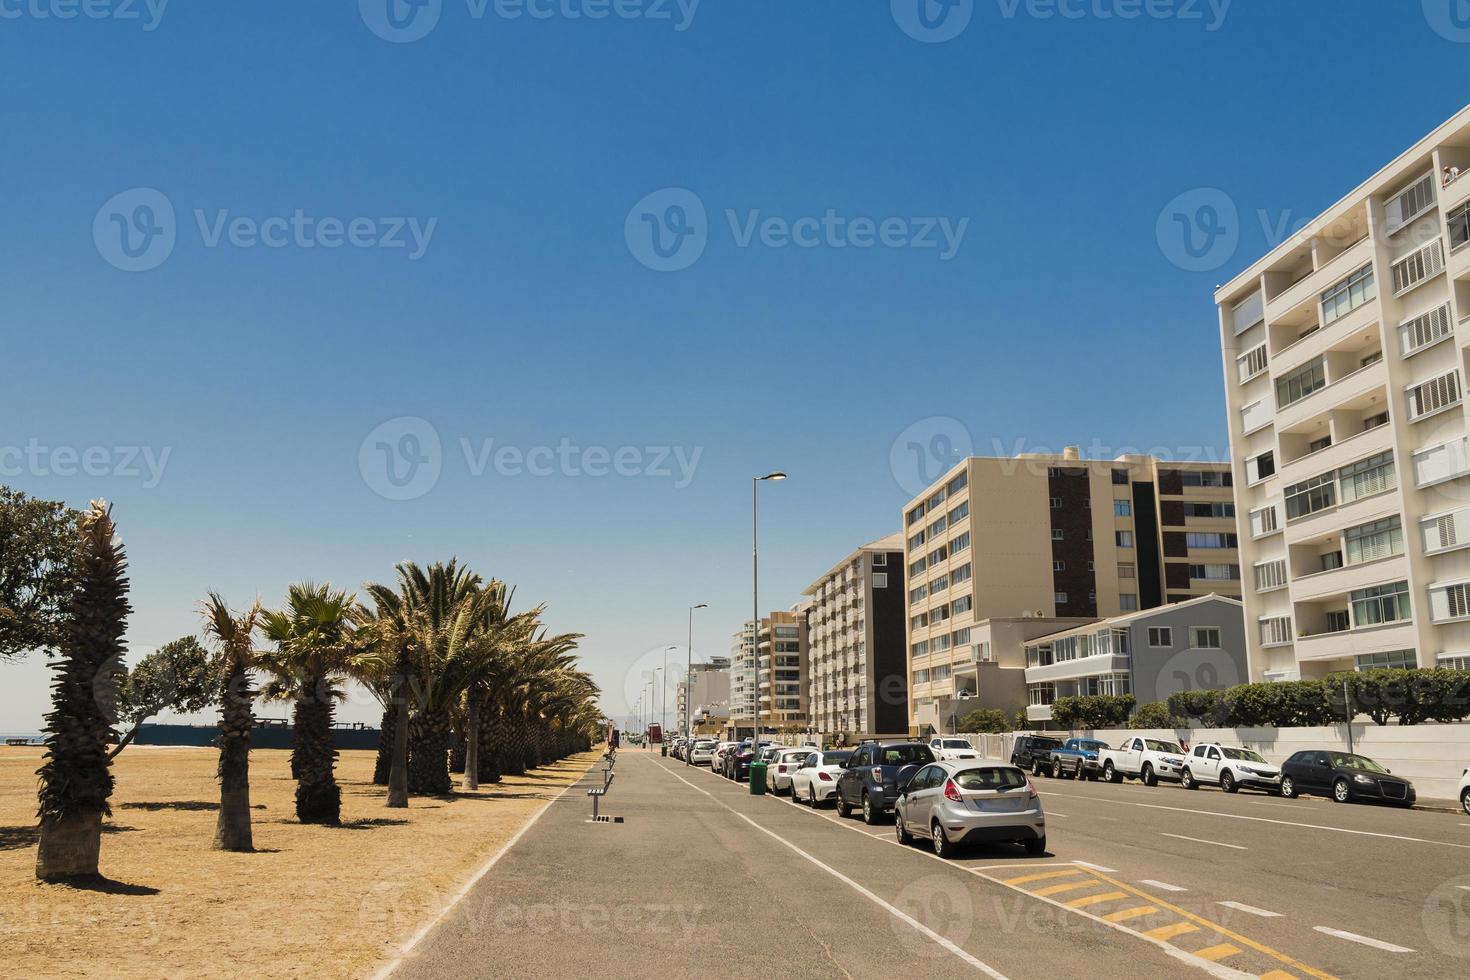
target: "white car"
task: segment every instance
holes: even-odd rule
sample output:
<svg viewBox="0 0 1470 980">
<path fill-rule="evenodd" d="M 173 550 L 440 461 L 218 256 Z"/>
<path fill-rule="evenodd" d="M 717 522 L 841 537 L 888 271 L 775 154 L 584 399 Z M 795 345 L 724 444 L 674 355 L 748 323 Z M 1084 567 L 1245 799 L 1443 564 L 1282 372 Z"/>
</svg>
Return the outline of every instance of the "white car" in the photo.
<svg viewBox="0 0 1470 980">
<path fill-rule="evenodd" d="M 708 739 L 700 739 L 695 741 L 689 749 L 689 761 L 695 765 L 708 766 L 712 764 L 716 742 Z"/>
<path fill-rule="evenodd" d="M 1280 792 L 1281 770 L 1252 750 L 1213 743 L 1201 743 L 1193 746 L 1180 773 L 1180 781 L 1185 789 L 1196 789 L 1201 785 L 1219 785 L 1224 792 L 1233 793 L 1242 788 L 1251 788 L 1273 793 Z"/>
<path fill-rule="evenodd" d="M 916 837 L 930 839 L 936 857 L 952 858 L 956 847 L 969 843 L 1007 841 L 1022 844 L 1031 855 L 1045 854 L 1047 844 L 1045 817 L 1039 794 L 1021 769 L 1005 763 L 979 766 L 969 762 L 941 761 L 922 767 L 901 781 L 895 808 L 896 835 L 900 845 L 911 845 Z"/>
<path fill-rule="evenodd" d="M 978 760 L 980 755 L 969 742 L 962 738 L 937 736 L 930 739 L 928 744 L 936 759 L 942 761 Z"/>
<path fill-rule="evenodd" d="M 1176 743 L 1150 738 L 1134 736 L 1126 739 L 1118 749 L 1103 749 L 1098 752 L 1098 760 L 1102 767 L 1104 778 L 1110 782 L 1122 782 L 1125 777 L 1140 779 L 1145 785 L 1154 786 L 1161 780 L 1179 781 L 1185 761 L 1185 751 Z"/>
<path fill-rule="evenodd" d="M 814 751 L 809 753 L 790 774 L 791 795 L 794 801 L 806 803 L 814 808 L 835 798 L 837 782 L 846 762 L 854 754 L 849 750 L 837 751 Z"/>
<path fill-rule="evenodd" d="M 791 775 L 812 753 L 810 749 L 802 748 L 797 749 L 781 748 L 776 751 L 768 761 L 767 776 L 768 788 L 777 795 L 790 791 L 792 786 Z"/>
<path fill-rule="evenodd" d="M 1462 775 L 1462 779 L 1459 788 L 1459 797 L 1462 807 L 1468 816 L 1470 813 L 1470 769 L 1466 769 Z"/>
<path fill-rule="evenodd" d="M 718 772 L 723 761 L 725 753 L 732 747 L 739 743 L 728 741 L 722 741 L 715 744 L 711 760 L 711 765 L 713 770 Z"/>
</svg>

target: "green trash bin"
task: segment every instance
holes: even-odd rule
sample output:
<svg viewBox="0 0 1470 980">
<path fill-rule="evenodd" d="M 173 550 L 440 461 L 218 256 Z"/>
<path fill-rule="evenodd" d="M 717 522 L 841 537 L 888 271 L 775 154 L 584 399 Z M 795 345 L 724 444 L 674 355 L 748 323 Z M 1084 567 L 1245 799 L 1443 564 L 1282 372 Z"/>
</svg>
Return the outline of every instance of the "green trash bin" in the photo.
<svg viewBox="0 0 1470 980">
<path fill-rule="evenodd" d="M 767 772 L 767 763 L 759 761 L 753 761 L 750 766 L 750 778 L 749 783 L 751 795 L 765 795 L 767 788 L 766 776 Z"/>
<path fill-rule="evenodd" d="M 668 749 L 667 744 L 661 744 L 661 756 L 667 757 L 668 753 Z"/>
</svg>

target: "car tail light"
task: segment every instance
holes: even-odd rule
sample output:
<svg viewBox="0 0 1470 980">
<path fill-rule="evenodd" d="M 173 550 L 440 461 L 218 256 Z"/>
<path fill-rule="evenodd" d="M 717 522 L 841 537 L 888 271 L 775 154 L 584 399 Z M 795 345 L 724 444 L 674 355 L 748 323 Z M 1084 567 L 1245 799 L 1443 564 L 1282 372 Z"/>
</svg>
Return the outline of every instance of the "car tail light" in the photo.
<svg viewBox="0 0 1470 980">
<path fill-rule="evenodd" d="M 825 772 L 820 772 L 817 774 L 820 781 L 832 782 L 832 776 Z"/>
<path fill-rule="evenodd" d="M 872 777 L 877 782 L 882 783 L 884 780 L 884 770 L 880 767 L 873 767 L 871 771 Z"/>
<path fill-rule="evenodd" d="M 786 773 L 786 765 L 782 764 L 778 764 L 778 773 Z"/>
<path fill-rule="evenodd" d="M 1033 799 L 1037 799 L 1039 795 L 1035 785 L 1029 778 L 1027 781 L 1029 798 Z"/>
<path fill-rule="evenodd" d="M 952 802 L 962 802 L 962 797 L 958 788 L 952 779 L 946 781 L 944 789 L 944 795 L 946 799 Z"/>
</svg>

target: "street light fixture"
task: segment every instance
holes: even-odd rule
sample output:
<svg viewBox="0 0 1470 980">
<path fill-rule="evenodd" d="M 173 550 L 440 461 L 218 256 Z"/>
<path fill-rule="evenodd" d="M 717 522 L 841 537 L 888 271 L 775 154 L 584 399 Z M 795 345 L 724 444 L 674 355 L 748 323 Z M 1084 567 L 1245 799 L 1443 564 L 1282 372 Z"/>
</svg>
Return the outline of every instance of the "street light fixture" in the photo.
<svg viewBox="0 0 1470 980">
<path fill-rule="evenodd" d="M 753 604 L 752 637 L 752 646 L 754 673 L 753 743 L 754 759 L 759 760 L 760 697 L 759 688 L 759 619 L 758 582 L 757 488 L 760 482 L 786 480 L 788 475 L 780 471 L 774 471 L 764 476 L 752 478 L 752 600 Z M 772 645 L 774 657 L 774 632 L 773 630 Z M 756 784 L 752 779 L 752 790 Z"/>
<path fill-rule="evenodd" d="M 686 659 L 685 726 L 686 745 L 684 750 L 686 754 L 686 766 L 692 766 L 692 716 L 692 614 L 694 610 L 707 608 L 706 602 L 689 607 L 688 617 L 689 623 L 688 641 L 686 647 Z"/>
</svg>

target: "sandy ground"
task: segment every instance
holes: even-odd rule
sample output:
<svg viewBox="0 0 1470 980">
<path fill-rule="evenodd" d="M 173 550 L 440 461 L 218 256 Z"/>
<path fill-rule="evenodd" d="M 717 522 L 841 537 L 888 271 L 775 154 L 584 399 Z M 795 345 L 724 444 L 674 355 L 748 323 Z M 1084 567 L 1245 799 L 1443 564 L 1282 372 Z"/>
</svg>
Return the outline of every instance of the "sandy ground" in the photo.
<svg viewBox="0 0 1470 980">
<path fill-rule="evenodd" d="M 110 883 L 96 890 L 41 884 L 34 879 L 36 780 L 40 749 L 0 747 L 0 977 L 355 977 L 369 973 L 453 895 L 464 881 L 548 800 L 588 768 L 597 757 L 593 752 L 469 794 L 413 799 L 409 811 L 385 809 L 383 789 L 371 785 L 373 752 L 345 751 L 338 763 L 345 823 L 337 829 L 296 824 L 287 751 L 256 750 L 251 759 L 255 854 L 228 854 L 211 849 L 217 810 L 216 753 L 211 749 L 130 746 L 117 758 L 113 818 L 105 825 L 100 868 Z"/>
</svg>

